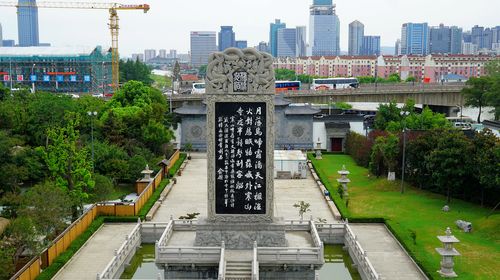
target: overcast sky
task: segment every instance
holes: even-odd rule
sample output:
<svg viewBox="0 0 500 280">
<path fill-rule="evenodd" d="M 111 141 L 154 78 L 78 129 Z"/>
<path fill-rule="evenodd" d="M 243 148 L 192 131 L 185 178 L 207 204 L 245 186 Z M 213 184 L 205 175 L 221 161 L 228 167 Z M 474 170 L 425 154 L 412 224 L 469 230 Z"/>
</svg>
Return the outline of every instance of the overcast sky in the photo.
<svg viewBox="0 0 500 280">
<path fill-rule="evenodd" d="M 181 53 L 186 53 L 189 49 L 189 31 L 218 31 L 221 25 L 233 25 L 237 40 L 248 40 L 249 46 L 254 46 L 260 41 L 268 41 L 269 33 L 269 24 L 279 17 L 289 27 L 300 25 L 309 25 L 309 7 L 313 0 L 248 0 L 244 1 L 218 0 L 161 0 L 125 1 L 115 0 L 122 3 L 148 3 L 152 7 L 148 14 L 144 14 L 140 11 L 120 11 L 120 51 L 123 56 L 142 51 L 147 48 L 162 49 L 176 49 Z M 341 50 L 347 50 L 348 33 L 348 24 L 356 19 L 365 24 L 365 35 L 380 35 L 382 46 L 393 46 L 396 39 L 400 37 L 401 25 L 406 22 L 428 22 L 431 26 L 443 23 L 447 25 L 456 25 L 468 30 L 475 24 L 490 27 L 500 25 L 500 0 L 415 0 L 411 1 L 401 0 L 334 0 L 341 25 Z M 108 15 L 106 10 L 81 10 L 39 9 L 40 42 L 50 42 L 56 46 L 97 45 L 110 46 L 110 35 L 107 27 Z M 0 7 L 0 22 L 3 28 L 3 39 L 17 39 L 17 21 L 15 8 Z M 90 2 L 104 2 L 98 0 Z"/>
</svg>

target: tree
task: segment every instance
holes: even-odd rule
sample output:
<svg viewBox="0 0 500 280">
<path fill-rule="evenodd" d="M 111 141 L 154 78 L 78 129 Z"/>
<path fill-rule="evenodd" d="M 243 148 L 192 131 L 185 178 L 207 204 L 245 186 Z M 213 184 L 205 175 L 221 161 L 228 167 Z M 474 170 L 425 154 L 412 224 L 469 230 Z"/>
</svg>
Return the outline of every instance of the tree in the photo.
<svg viewBox="0 0 500 280">
<path fill-rule="evenodd" d="M 95 182 L 95 186 L 91 194 L 90 201 L 95 202 L 102 202 L 108 200 L 111 196 L 113 192 L 113 184 L 112 180 L 105 176 L 99 174 L 95 174 L 94 177 Z"/>
<path fill-rule="evenodd" d="M 207 66 L 208 65 L 201 65 L 198 69 L 198 76 L 200 77 L 204 77 L 206 76 Z"/>
<path fill-rule="evenodd" d="M 310 208 L 310 203 L 308 203 L 304 201 L 299 201 L 299 202 L 294 204 L 293 207 L 298 208 L 299 212 L 300 219 L 303 220 L 303 215 L 307 212 L 312 211 L 308 208 Z"/>
<path fill-rule="evenodd" d="M 492 85 L 490 78 L 486 77 L 474 78 L 476 77 L 471 77 L 466 83 L 467 87 L 463 88 L 462 93 L 465 99 L 465 105 L 475 107 L 479 109 L 479 113 L 478 115 L 477 122 L 480 123 L 481 119 L 482 108 L 487 104 L 486 100 L 487 94 L 490 90 Z"/>
<path fill-rule="evenodd" d="M 88 193 L 94 186 L 94 182 L 91 175 L 92 163 L 89 158 L 89 154 L 86 148 L 79 146 L 79 132 L 76 128 L 79 122 L 78 116 L 74 114 L 68 114 L 66 118 L 67 125 L 58 129 L 49 129 L 47 133 L 49 140 L 46 147 L 41 148 L 44 154 L 44 158 L 52 180 L 54 180 L 56 185 L 69 193 L 73 203 L 72 210 L 72 215 L 73 219 L 78 218 L 78 210 L 89 196 Z"/>
<path fill-rule="evenodd" d="M 382 130 L 386 130 L 387 127 L 391 122 L 400 123 L 402 119 L 401 113 L 401 109 L 396 106 L 398 105 L 394 102 L 390 102 L 389 104 L 381 104 L 379 105 L 375 119 L 374 125 L 376 129 Z"/>
<path fill-rule="evenodd" d="M 390 175 L 395 171 L 398 162 L 399 148 L 399 138 L 392 134 L 390 134 L 386 137 L 377 137 L 374 144 L 372 148 L 372 154 L 374 154 L 373 159 L 376 160 L 380 156 L 382 157 L 385 165 L 388 169 L 388 178 L 392 179 Z"/>
<path fill-rule="evenodd" d="M 487 129 L 480 132 L 476 133 L 474 138 L 473 138 L 475 161 L 473 165 L 474 170 L 474 174 L 480 184 L 481 190 L 481 205 L 484 206 L 485 190 L 490 190 L 497 193 L 500 191 L 500 140 L 488 129 Z"/>
<path fill-rule="evenodd" d="M 120 73 L 120 81 L 122 82 L 135 81 L 139 81 L 147 85 L 151 85 L 153 81 L 150 75 L 152 70 L 146 64 L 142 62 L 137 59 L 136 61 L 128 60 L 126 61 L 120 60 L 120 67 L 119 65 Z"/>
<path fill-rule="evenodd" d="M 148 148 L 153 151 L 159 153 L 163 150 L 162 147 L 170 142 L 173 137 L 173 132 L 165 127 L 164 125 L 154 120 L 150 120 L 148 124 L 143 128 L 143 134 L 142 132 L 144 142 L 146 143 Z"/>
<path fill-rule="evenodd" d="M 173 68 L 173 80 L 176 81 L 180 81 L 180 73 L 181 71 L 179 62 L 176 59 L 176 61 Z"/>
<path fill-rule="evenodd" d="M 275 79 L 278 81 L 294 81 L 296 78 L 297 77 L 295 71 L 287 69 L 275 69 Z"/>
<path fill-rule="evenodd" d="M 486 100 L 488 105 L 493 107 L 494 109 L 493 111 L 495 115 L 495 120 L 500 120 L 500 59 L 490 61 L 490 62 L 486 64 L 486 69 L 491 82 L 490 90 L 486 94 Z"/>
<path fill-rule="evenodd" d="M 12 249 L 13 247 L 15 251 L 12 257 L 13 263 L 17 264 L 20 257 L 22 255 L 34 256 L 40 253 L 42 247 L 40 242 L 38 240 L 38 233 L 37 233 L 33 222 L 30 218 L 26 217 L 19 217 L 10 222 L 3 235 L 3 239 L 2 241 L 7 243 Z M 4 246 L 6 245 L 4 242 Z"/>
<path fill-rule="evenodd" d="M 31 188 L 23 197 L 23 207 L 20 211 L 20 215 L 28 217 L 33 221 L 38 233 L 39 233 L 51 240 L 55 237 L 67 227 L 67 219 L 71 214 L 72 201 L 67 192 L 60 188 L 56 187 L 53 182 L 46 181 Z"/>
<path fill-rule="evenodd" d="M 450 203 L 453 189 L 464 186 L 467 178 L 470 177 L 471 167 L 471 157 L 466 155 L 471 155 L 473 151 L 471 143 L 461 131 L 451 130 L 442 130 L 437 132 L 439 136 L 436 143 L 434 143 L 434 148 L 425 158 L 433 180 L 446 194 L 447 198 L 447 203 Z"/>
</svg>

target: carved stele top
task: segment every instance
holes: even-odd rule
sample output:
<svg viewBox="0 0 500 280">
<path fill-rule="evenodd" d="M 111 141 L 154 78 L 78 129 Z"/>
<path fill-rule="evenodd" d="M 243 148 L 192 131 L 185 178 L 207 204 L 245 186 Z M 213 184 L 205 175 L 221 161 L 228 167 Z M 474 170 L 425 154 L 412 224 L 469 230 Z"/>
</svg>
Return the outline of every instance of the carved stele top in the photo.
<svg viewBox="0 0 500 280">
<path fill-rule="evenodd" d="M 269 94 L 275 92 L 275 76 L 273 66 L 273 59 L 270 54 L 258 51 L 252 48 L 241 49 L 233 48 L 229 48 L 224 51 L 212 53 L 209 58 L 207 67 L 206 86 L 206 90 L 208 94 L 221 94 L 226 93 L 233 94 L 242 94 L 246 93 L 257 94 Z"/>
</svg>

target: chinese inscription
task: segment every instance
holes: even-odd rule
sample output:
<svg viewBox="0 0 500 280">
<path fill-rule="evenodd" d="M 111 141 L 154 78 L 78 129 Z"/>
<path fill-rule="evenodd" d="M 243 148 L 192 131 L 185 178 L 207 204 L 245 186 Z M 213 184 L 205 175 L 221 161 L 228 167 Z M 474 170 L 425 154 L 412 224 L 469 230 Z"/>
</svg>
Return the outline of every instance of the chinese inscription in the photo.
<svg viewBox="0 0 500 280">
<path fill-rule="evenodd" d="M 248 90 L 248 77 L 247 72 L 243 71 L 237 71 L 233 73 L 233 92 L 247 92 Z"/>
<path fill-rule="evenodd" d="M 215 190 L 217 214 L 266 214 L 266 102 L 239 103 L 233 102 L 217 102 L 215 106 L 215 169 L 216 183 Z"/>
</svg>

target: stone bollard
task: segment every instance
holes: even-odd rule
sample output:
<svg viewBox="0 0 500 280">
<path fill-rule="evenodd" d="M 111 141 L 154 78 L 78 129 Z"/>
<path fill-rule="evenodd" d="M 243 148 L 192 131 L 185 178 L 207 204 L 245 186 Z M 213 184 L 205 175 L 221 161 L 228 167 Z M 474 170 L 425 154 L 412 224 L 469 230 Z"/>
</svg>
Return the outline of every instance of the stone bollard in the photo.
<svg viewBox="0 0 500 280">
<path fill-rule="evenodd" d="M 451 229 L 448 227 L 445 232 L 447 234 L 444 236 L 440 236 L 436 237 L 443 243 L 443 248 L 436 248 L 436 251 L 441 255 L 442 259 L 440 263 L 442 268 L 437 272 L 443 277 L 448 278 L 453 278 L 458 276 L 453 269 L 454 264 L 453 257 L 461 255 L 454 247 L 453 249 L 454 244 L 460 242 L 460 241 L 451 234 Z"/>
</svg>

